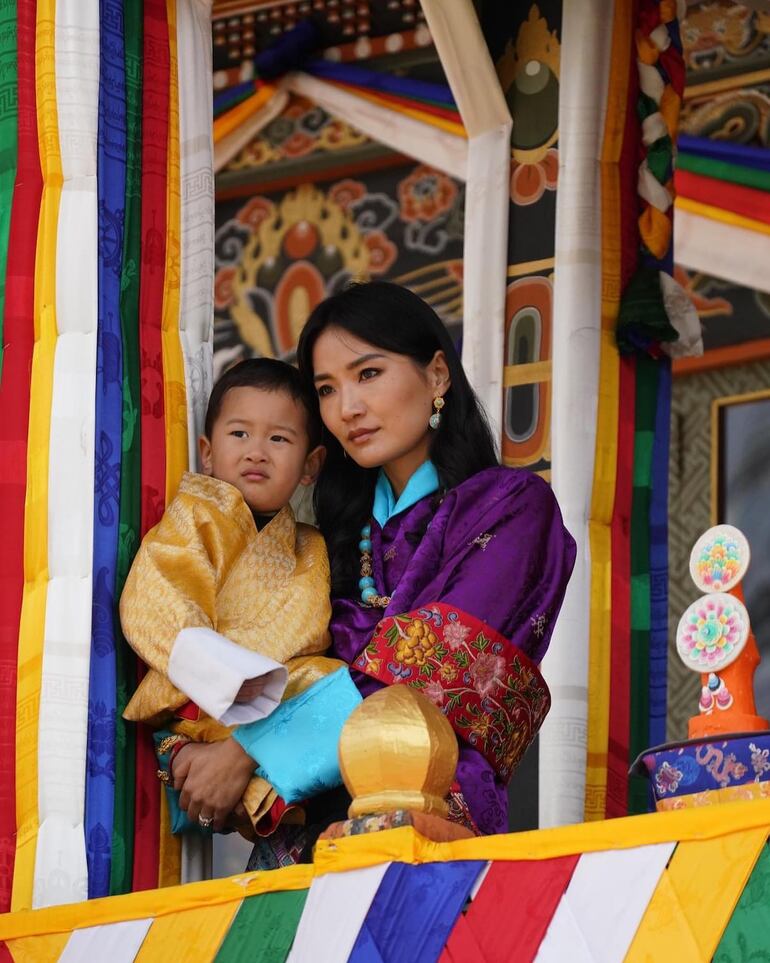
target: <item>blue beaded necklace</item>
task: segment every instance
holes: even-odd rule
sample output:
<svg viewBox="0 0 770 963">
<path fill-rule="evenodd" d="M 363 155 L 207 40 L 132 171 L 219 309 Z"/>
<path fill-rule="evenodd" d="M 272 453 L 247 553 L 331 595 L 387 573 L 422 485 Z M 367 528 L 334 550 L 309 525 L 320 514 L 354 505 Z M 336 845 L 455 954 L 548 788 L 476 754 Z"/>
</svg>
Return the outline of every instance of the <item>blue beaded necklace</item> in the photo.
<svg viewBox="0 0 770 963">
<path fill-rule="evenodd" d="M 387 596 L 380 596 L 377 591 L 373 576 L 372 557 L 371 526 L 367 523 L 361 530 L 361 539 L 359 543 L 359 549 L 361 553 L 361 576 L 359 583 L 362 603 L 369 607 L 386 608 L 392 599 Z"/>
</svg>

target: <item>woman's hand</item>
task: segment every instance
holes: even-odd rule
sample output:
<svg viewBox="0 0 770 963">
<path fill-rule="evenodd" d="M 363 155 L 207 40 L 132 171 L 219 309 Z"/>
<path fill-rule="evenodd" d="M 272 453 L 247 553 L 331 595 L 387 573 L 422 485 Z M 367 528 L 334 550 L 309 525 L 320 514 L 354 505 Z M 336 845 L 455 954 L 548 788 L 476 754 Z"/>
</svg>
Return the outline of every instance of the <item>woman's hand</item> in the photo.
<svg viewBox="0 0 770 963">
<path fill-rule="evenodd" d="M 201 816 L 205 819 L 213 818 L 213 829 L 220 832 L 239 801 L 255 769 L 255 762 L 231 737 L 224 741 L 211 744 L 188 744 L 177 753 L 173 766 L 174 787 L 181 792 L 179 805 L 195 823 Z"/>
</svg>

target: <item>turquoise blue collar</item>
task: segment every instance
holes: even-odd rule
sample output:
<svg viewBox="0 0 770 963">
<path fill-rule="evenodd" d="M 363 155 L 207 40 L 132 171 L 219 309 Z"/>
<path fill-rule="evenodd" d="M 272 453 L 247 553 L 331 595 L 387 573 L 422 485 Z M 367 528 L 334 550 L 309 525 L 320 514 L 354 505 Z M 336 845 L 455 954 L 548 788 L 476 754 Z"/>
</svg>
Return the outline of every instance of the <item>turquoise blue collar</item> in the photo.
<svg viewBox="0 0 770 963">
<path fill-rule="evenodd" d="M 439 487 L 439 481 L 436 469 L 431 461 L 426 461 L 413 473 L 397 501 L 391 486 L 382 468 L 379 473 L 375 489 L 372 513 L 375 519 L 382 528 L 393 517 L 409 508 L 424 497 L 437 491 Z"/>
</svg>

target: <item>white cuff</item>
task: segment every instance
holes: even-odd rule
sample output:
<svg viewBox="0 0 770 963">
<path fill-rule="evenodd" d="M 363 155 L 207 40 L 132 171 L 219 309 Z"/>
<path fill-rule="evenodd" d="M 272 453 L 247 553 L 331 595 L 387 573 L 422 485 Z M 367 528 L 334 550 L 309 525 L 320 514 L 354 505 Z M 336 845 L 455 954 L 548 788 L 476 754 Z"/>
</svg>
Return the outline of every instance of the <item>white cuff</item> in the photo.
<svg viewBox="0 0 770 963">
<path fill-rule="evenodd" d="M 168 663 L 168 676 L 173 685 L 182 691 L 208 715 L 225 725 L 240 725 L 260 720 L 270 715 L 280 702 L 288 681 L 288 671 L 284 666 L 271 659 L 237 645 L 222 635 L 208 628 L 196 627 L 181 630 L 175 640 Z M 235 703 L 235 699 L 244 681 L 264 677 L 265 685 L 261 693 L 248 703 Z"/>
</svg>

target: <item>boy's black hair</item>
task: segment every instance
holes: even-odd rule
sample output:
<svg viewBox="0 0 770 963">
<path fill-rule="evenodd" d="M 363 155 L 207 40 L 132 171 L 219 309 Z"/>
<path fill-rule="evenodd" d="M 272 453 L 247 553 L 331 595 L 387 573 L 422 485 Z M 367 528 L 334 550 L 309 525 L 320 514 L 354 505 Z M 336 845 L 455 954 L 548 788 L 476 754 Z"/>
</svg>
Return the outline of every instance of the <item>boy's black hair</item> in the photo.
<svg viewBox="0 0 770 963">
<path fill-rule="evenodd" d="M 241 361 L 223 373 L 214 386 L 209 399 L 205 421 L 205 434 L 210 440 L 214 426 L 220 414 L 225 395 L 232 389 L 242 387 L 250 387 L 270 392 L 284 392 L 305 408 L 307 417 L 308 451 L 312 450 L 320 444 L 322 432 L 317 396 L 314 391 L 310 390 L 296 368 L 285 362 L 267 358 L 253 358 Z"/>
</svg>

